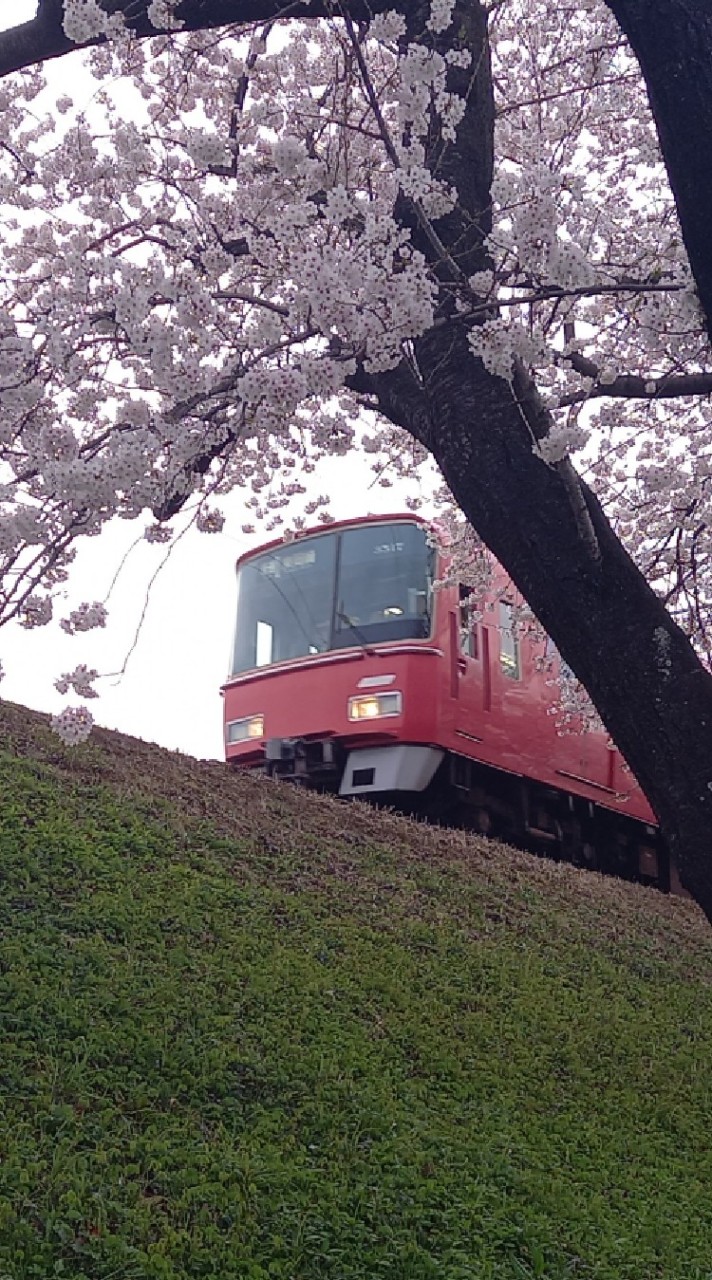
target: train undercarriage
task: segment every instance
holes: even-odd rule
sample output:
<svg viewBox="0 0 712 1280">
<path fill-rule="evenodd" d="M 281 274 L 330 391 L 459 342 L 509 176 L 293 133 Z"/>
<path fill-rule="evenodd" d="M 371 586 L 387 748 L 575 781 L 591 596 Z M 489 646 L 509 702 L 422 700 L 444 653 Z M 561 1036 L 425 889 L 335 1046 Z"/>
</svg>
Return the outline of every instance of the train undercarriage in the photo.
<svg viewBox="0 0 712 1280">
<path fill-rule="evenodd" d="M 663 892 L 685 893 L 656 828 L 587 799 L 522 776 L 489 766 L 466 756 L 427 747 L 382 747 L 349 753 L 336 738 L 269 740 L 262 770 L 273 777 L 350 799 L 363 799 L 378 806 L 392 808 L 431 823 L 471 831 L 506 842 L 537 855 L 657 888 Z M 404 768 L 382 770 L 381 761 L 398 752 L 434 753 L 429 778 L 424 756 L 408 758 Z"/>
</svg>

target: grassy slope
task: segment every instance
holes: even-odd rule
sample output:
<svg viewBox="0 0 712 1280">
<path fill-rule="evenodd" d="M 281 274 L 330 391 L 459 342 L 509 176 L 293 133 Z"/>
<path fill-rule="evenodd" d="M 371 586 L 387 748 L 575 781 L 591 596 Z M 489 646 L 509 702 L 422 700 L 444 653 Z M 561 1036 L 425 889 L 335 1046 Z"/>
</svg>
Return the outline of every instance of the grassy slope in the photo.
<svg viewBox="0 0 712 1280">
<path fill-rule="evenodd" d="M 515 854 L 488 843 L 295 792 L 105 732 L 75 752 L 63 749 L 38 716 L 0 703 L 0 1277 L 327 1280 L 532 1280 L 707 1280 L 712 1274 L 712 1089 L 712 933 L 692 905 Z"/>
</svg>

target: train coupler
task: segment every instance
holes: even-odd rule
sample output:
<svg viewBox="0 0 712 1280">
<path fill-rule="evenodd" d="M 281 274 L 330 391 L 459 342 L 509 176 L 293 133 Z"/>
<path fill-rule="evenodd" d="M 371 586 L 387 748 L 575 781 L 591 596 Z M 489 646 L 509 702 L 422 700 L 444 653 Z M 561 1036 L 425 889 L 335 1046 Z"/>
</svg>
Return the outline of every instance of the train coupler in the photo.
<svg viewBox="0 0 712 1280">
<path fill-rule="evenodd" d="M 337 779 L 341 771 L 341 764 L 336 743 L 331 739 L 306 740 L 301 738 L 270 738 L 265 743 L 265 769 L 269 776 L 300 783 L 304 785 L 320 786 L 331 779 Z"/>
</svg>

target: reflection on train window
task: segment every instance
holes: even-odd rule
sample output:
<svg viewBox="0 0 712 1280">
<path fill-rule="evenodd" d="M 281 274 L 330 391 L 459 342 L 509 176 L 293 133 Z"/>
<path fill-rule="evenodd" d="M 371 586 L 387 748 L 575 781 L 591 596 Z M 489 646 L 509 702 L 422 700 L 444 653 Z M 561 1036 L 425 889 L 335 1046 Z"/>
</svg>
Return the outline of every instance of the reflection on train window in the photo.
<svg viewBox="0 0 712 1280">
<path fill-rule="evenodd" d="M 406 521 L 356 527 L 337 533 L 326 533 L 278 547 L 248 559 L 238 569 L 238 610 L 232 673 L 341 648 L 363 646 L 384 641 L 428 637 L 431 629 L 431 553 L 423 527 Z"/>
<path fill-rule="evenodd" d="M 475 610 L 474 598 L 470 588 L 460 583 L 459 590 L 460 626 L 460 645 L 462 653 L 466 656 L 477 659 L 479 655 L 478 648 L 478 624 L 473 617 Z"/>
<path fill-rule="evenodd" d="M 303 543 L 290 543 L 248 559 L 238 570 L 238 605 L 232 672 L 235 673 L 324 651 L 329 647 L 333 601 L 333 587 L 336 559 L 336 536 L 326 535 Z"/>
<path fill-rule="evenodd" d="M 390 525 L 366 525 L 344 531 L 341 538 L 332 648 L 340 648 L 392 640 L 427 637 L 430 632 L 430 615 L 429 552 L 423 527 L 413 524 L 402 523 Z"/>
<path fill-rule="evenodd" d="M 260 667 L 272 663 L 273 641 L 273 637 L 274 631 L 271 625 L 261 620 L 257 620 L 256 629 L 256 647 L 255 666 Z"/>
<path fill-rule="evenodd" d="M 500 641 L 500 664 L 503 674 L 512 679 L 519 680 L 521 673 L 519 637 L 517 633 L 513 607 L 505 602 L 500 602 L 499 609 Z"/>
</svg>

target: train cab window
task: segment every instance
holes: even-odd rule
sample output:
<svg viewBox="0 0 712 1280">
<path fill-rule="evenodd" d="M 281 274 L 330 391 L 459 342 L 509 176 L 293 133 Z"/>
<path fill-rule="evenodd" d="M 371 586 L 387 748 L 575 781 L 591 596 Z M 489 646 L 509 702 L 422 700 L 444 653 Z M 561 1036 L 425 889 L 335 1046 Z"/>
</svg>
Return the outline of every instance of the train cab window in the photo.
<svg viewBox="0 0 712 1280">
<path fill-rule="evenodd" d="M 431 625 L 430 553 L 422 526 L 405 523 L 386 525 L 373 524 L 345 530 L 341 536 L 337 580 L 336 604 L 332 648 L 338 648 L 396 640 L 428 637 Z"/>
<path fill-rule="evenodd" d="M 238 604 L 232 674 L 338 649 L 395 640 L 429 637 L 431 629 L 431 593 L 433 557 L 423 526 L 405 521 L 368 524 L 321 534 L 273 548 L 243 560 L 238 569 Z"/>
<path fill-rule="evenodd" d="M 460 583 L 459 590 L 459 605 L 460 645 L 461 651 L 465 656 L 475 659 L 479 657 L 478 644 L 478 623 L 473 619 L 474 609 L 473 595 L 470 588 Z"/>
<path fill-rule="evenodd" d="M 521 675 L 520 649 L 519 638 L 517 633 L 513 607 L 509 603 L 501 601 L 499 607 L 500 653 L 500 666 L 504 675 L 511 679 L 519 680 Z"/>
<path fill-rule="evenodd" d="M 325 651 L 330 647 L 337 539 L 329 534 L 300 542 L 291 543 L 246 560 L 238 569 L 238 608 L 232 671 L 236 673 Z"/>
</svg>

